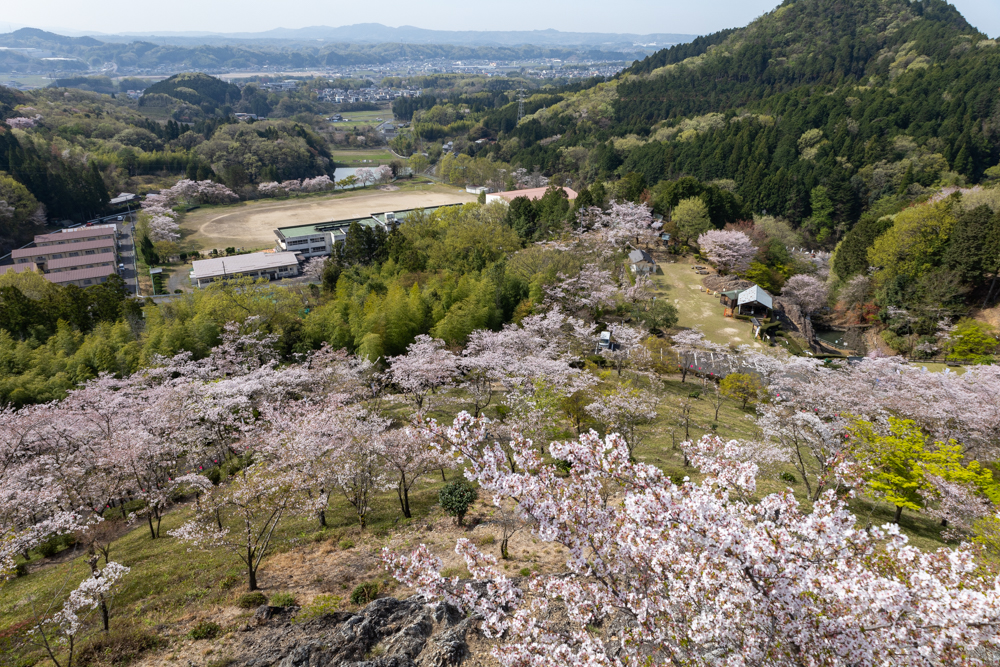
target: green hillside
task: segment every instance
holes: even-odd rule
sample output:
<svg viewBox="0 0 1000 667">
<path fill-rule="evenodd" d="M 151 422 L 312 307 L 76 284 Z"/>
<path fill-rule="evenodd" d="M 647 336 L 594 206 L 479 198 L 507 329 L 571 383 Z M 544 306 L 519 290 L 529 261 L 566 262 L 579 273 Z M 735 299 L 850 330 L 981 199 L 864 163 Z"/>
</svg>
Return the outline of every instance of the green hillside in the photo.
<svg viewBox="0 0 1000 667">
<path fill-rule="evenodd" d="M 953 6 L 939 0 L 789 0 L 743 29 L 719 33 L 657 53 L 625 70 L 617 79 L 577 93 L 514 124 L 514 104 L 487 117 L 482 124 L 500 139 L 489 150 L 505 161 L 540 166 L 543 171 L 585 181 L 613 179 L 636 172 L 649 188 L 663 180 L 689 175 L 705 181 L 729 179 L 751 211 L 783 215 L 799 224 L 812 214 L 811 191 L 822 185 L 833 199 L 832 225 L 823 237 L 835 238 L 880 197 L 939 184 L 976 183 L 1000 160 L 1000 55 L 997 44 L 968 24 Z"/>
<path fill-rule="evenodd" d="M 201 73 L 181 73 L 152 85 L 144 91 L 143 97 L 140 101 L 140 107 L 154 95 L 165 95 L 196 106 L 216 108 L 220 106 L 233 104 L 241 99 L 241 90 L 235 85 Z"/>
</svg>

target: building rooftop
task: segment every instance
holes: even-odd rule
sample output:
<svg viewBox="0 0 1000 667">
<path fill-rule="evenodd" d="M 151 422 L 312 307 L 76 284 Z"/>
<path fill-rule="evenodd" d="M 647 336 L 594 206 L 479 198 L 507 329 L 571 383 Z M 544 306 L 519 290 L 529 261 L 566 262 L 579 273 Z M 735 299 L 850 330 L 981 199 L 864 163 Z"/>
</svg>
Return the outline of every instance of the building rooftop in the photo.
<svg viewBox="0 0 1000 667">
<path fill-rule="evenodd" d="M 629 254 L 629 260 L 634 263 L 642 262 L 655 263 L 651 256 L 645 251 L 640 249 L 639 249 L 633 249 Z"/>
<path fill-rule="evenodd" d="M 46 268 L 49 272 L 54 270 L 100 263 L 105 264 L 114 262 L 114 256 L 110 253 L 101 253 L 97 254 L 49 260 L 46 264 Z"/>
<path fill-rule="evenodd" d="M 116 243 L 110 238 L 91 241 L 84 241 L 58 246 L 52 246 L 34 247 L 19 249 L 12 251 L 11 255 L 13 259 L 58 253 L 77 252 L 102 249 L 112 250 Z"/>
<path fill-rule="evenodd" d="M 403 221 L 411 214 L 420 210 L 430 212 L 451 206 L 462 205 L 459 203 L 438 206 L 377 213 L 373 213 L 368 216 L 303 225 L 278 228 L 275 232 L 278 237 L 284 239 L 305 236 L 318 233 L 333 232 L 339 232 L 344 233 L 351 223 L 356 221 L 363 225 L 372 227 L 378 224 L 386 224 L 386 217 L 388 213 L 393 213 L 397 221 Z"/>
<path fill-rule="evenodd" d="M 754 286 L 740 293 L 737 301 L 739 305 L 750 303 L 758 303 L 770 309 L 774 307 L 771 295 L 757 285 Z"/>
<path fill-rule="evenodd" d="M 495 193 L 486 196 L 491 199 L 501 198 L 509 202 L 518 197 L 525 197 L 531 200 L 537 200 L 543 197 L 548 190 L 548 187 L 535 188 Z M 579 196 L 577 192 L 567 187 L 562 187 L 563 191 L 567 194 L 569 200 L 574 200 Z"/>
<path fill-rule="evenodd" d="M 290 252 L 276 252 L 274 253 L 253 253 L 228 257 L 202 260 L 195 260 L 192 264 L 191 276 L 196 279 L 213 277 L 286 267 L 297 263 L 296 253 Z"/>
<path fill-rule="evenodd" d="M 115 273 L 115 269 L 113 265 L 105 266 L 58 272 L 45 274 L 45 278 L 51 282 L 56 283 L 61 283 L 74 281 L 84 279 L 95 279 L 105 277 Z"/>
<path fill-rule="evenodd" d="M 0 266 L 0 275 L 4 275 L 8 272 L 21 273 L 27 271 L 32 271 L 37 270 L 37 265 L 29 262 L 28 263 Z"/>
<path fill-rule="evenodd" d="M 48 234 L 36 235 L 34 239 L 37 246 L 46 243 L 54 243 L 63 244 L 72 243 L 76 240 L 82 238 L 113 237 L 115 234 L 114 224 L 109 226 L 91 227 L 86 227 L 76 228 Z"/>
</svg>

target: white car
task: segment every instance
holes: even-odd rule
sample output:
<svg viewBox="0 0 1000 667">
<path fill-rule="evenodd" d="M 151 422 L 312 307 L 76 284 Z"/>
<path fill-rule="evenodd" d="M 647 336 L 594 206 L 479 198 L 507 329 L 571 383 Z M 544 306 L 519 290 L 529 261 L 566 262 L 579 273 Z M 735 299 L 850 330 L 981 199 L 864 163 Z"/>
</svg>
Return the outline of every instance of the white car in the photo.
<svg viewBox="0 0 1000 667">
<path fill-rule="evenodd" d="M 124 263 L 120 263 L 118 267 L 119 271 L 124 271 L 125 268 L 125 264 Z"/>
</svg>

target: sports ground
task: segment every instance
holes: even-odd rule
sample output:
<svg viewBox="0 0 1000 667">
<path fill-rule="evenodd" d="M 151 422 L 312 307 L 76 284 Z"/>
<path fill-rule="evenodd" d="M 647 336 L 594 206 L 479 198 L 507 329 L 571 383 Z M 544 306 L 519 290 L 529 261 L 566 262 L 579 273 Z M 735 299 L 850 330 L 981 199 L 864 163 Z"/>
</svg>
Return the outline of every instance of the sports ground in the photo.
<svg viewBox="0 0 1000 667">
<path fill-rule="evenodd" d="M 398 190 L 388 191 L 371 189 L 325 196 L 313 196 L 289 199 L 246 202 L 228 206 L 203 207 L 186 214 L 180 222 L 184 242 L 204 250 L 216 248 L 237 247 L 248 249 L 273 247 L 275 242 L 274 230 L 280 227 L 294 226 L 361 217 L 374 213 L 421 208 L 476 201 L 476 196 L 467 193 L 462 189 L 436 184 L 408 185 Z"/>
</svg>

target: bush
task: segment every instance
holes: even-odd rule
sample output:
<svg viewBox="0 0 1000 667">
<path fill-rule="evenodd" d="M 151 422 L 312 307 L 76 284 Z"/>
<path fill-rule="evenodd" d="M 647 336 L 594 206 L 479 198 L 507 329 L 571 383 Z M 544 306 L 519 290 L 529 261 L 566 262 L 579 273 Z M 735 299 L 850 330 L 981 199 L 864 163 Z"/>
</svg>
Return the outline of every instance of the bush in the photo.
<svg viewBox="0 0 1000 667">
<path fill-rule="evenodd" d="M 495 536 L 491 534 L 492 535 L 487 535 L 479 539 L 476 543 L 480 546 L 486 546 L 494 544 L 496 540 Z"/>
<path fill-rule="evenodd" d="M 282 592 L 272 595 L 269 601 L 269 605 L 276 607 L 291 607 L 297 605 L 297 600 L 293 594 L 286 592 Z"/>
<path fill-rule="evenodd" d="M 525 577 L 530 577 L 531 575 L 531 571 L 529 568 L 525 567 L 521 568 L 519 572 L 520 576 Z"/>
<path fill-rule="evenodd" d="M 321 616 L 332 614 L 338 610 L 342 601 L 341 596 L 329 595 L 319 595 L 314 598 L 312 602 L 302 609 L 295 618 L 295 622 L 305 622 Z"/>
<path fill-rule="evenodd" d="M 797 478 L 791 473 L 787 472 L 783 472 L 779 476 L 781 480 L 793 484 L 797 482 Z"/>
<path fill-rule="evenodd" d="M 216 623 L 209 621 L 202 621 L 197 624 L 189 631 L 188 635 L 191 639 L 198 640 L 212 639 L 218 636 L 221 630 L 220 626 Z"/>
<path fill-rule="evenodd" d="M 352 592 L 350 598 L 350 602 L 355 605 L 362 605 L 367 604 L 377 598 L 379 590 L 379 586 L 378 582 L 372 581 L 360 583 Z"/>
<path fill-rule="evenodd" d="M 27 576 L 29 572 L 28 569 L 27 563 L 18 563 L 15 567 L 14 573 L 16 578 Z"/>
<path fill-rule="evenodd" d="M 350 539 L 345 538 L 339 541 L 339 547 L 343 550 L 347 550 L 353 548 L 356 544 Z"/>
<path fill-rule="evenodd" d="M 447 485 L 439 491 L 439 503 L 446 513 L 457 518 L 457 523 L 461 526 L 468 510 L 478 497 L 478 491 L 467 481 L 462 478 Z"/>
<path fill-rule="evenodd" d="M 235 575 L 228 575 L 219 582 L 220 589 L 225 590 L 230 590 L 240 584 L 242 580 L 242 577 Z"/>
<path fill-rule="evenodd" d="M 249 609 L 257 608 L 267 603 L 267 597 L 261 592 L 258 591 L 245 594 L 238 599 L 237 604 L 240 608 Z"/>
</svg>

